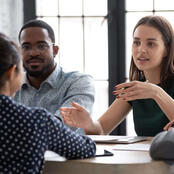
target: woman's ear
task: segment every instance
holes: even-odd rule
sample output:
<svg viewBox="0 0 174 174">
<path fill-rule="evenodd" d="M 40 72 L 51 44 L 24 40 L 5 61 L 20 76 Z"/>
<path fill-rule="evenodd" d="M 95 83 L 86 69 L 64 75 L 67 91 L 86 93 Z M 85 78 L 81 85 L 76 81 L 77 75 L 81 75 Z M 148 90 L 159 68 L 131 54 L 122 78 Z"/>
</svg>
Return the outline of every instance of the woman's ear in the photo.
<svg viewBox="0 0 174 174">
<path fill-rule="evenodd" d="M 16 65 L 13 65 L 11 68 L 10 67 L 6 73 L 6 77 L 8 80 L 12 80 L 16 77 L 15 76 L 16 71 L 15 73 L 16 67 Z"/>
</svg>

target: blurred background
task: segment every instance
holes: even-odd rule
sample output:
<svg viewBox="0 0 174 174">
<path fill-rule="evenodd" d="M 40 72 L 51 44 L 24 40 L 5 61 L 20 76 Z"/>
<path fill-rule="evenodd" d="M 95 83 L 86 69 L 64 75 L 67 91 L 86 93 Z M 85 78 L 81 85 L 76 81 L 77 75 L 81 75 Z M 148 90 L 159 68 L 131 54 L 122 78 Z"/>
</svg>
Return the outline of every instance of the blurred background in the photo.
<svg viewBox="0 0 174 174">
<path fill-rule="evenodd" d="M 114 86 L 128 79 L 131 54 L 132 35 L 132 31 L 137 21 L 143 16 L 155 14 L 163 16 L 166 18 L 174 25 L 174 0 L 93 0 L 0 0 L 0 31 L 8 35 L 18 43 L 18 34 L 22 25 L 29 20 L 37 18 L 45 21 L 53 27 L 56 38 L 56 44 L 58 44 L 60 48 L 59 54 L 56 58 L 57 62 L 68 71 L 78 70 L 78 71 L 92 75 L 95 80 L 96 90 L 96 99 L 93 114 L 93 119 L 98 119 L 106 110 L 115 98 L 112 94 Z M 132 115 L 131 111 L 126 120 L 110 134 L 125 135 L 135 135 Z"/>
</svg>

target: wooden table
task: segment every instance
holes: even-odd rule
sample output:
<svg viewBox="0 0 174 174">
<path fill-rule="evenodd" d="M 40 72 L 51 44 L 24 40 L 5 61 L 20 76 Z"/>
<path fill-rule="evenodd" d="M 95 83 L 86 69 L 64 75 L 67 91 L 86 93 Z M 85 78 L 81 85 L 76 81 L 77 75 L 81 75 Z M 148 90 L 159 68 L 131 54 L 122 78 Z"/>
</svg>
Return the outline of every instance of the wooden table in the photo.
<svg viewBox="0 0 174 174">
<path fill-rule="evenodd" d="M 153 161 L 149 155 L 149 151 L 121 150 L 114 150 L 112 149 L 117 149 L 118 144 L 97 144 L 97 148 L 104 148 L 113 152 L 115 156 L 102 157 L 98 157 L 80 160 L 67 160 L 64 158 L 54 153 L 47 153 L 45 156 L 46 161 L 44 169 L 44 174 L 99 174 L 152 174 L 170 174 L 174 173 L 174 166 L 162 161 Z M 139 144 L 150 144 L 151 140 L 151 138 L 147 138 L 149 139 L 146 141 L 139 142 Z"/>
</svg>

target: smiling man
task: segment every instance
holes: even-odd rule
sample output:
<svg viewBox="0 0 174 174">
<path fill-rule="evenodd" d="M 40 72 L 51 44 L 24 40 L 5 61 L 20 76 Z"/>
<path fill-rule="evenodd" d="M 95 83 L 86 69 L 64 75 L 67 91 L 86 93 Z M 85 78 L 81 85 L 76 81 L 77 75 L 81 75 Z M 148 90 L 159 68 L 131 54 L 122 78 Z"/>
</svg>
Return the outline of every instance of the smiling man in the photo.
<svg viewBox="0 0 174 174">
<path fill-rule="evenodd" d="M 20 89 L 16 94 L 14 98 L 16 101 L 24 104 L 31 107 L 31 106 L 42 107 L 46 109 L 60 118 L 59 108 L 66 106 L 71 106 L 72 101 L 76 102 L 82 105 L 90 112 L 92 111 L 92 107 L 94 102 L 94 96 L 95 92 L 94 85 L 94 81 L 91 76 L 77 72 L 66 72 L 55 62 L 55 58 L 59 50 L 59 47 L 55 45 L 55 38 L 53 30 L 48 24 L 41 20 L 32 20 L 23 25 L 19 33 L 19 40 L 21 47 L 23 58 L 23 64 L 25 72 L 23 83 Z"/>
</svg>

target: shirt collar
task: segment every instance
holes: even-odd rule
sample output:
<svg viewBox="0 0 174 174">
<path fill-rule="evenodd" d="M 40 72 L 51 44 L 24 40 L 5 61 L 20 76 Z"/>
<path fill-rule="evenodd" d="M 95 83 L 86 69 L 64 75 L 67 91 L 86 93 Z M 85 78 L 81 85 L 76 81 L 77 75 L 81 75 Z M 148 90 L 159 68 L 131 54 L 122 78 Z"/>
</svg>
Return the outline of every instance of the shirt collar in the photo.
<svg viewBox="0 0 174 174">
<path fill-rule="evenodd" d="M 42 84 L 47 83 L 53 87 L 54 88 L 56 88 L 58 79 L 59 79 L 61 75 L 60 71 L 61 73 L 61 67 L 57 65 L 56 64 L 56 68 L 54 70 L 47 79 L 43 82 L 42 83 Z M 24 72 L 22 85 L 22 89 L 24 87 L 31 86 L 29 83 L 28 79 L 27 78 L 26 72 Z"/>
<path fill-rule="evenodd" d="M 60 66 L 56 65 L 56 67 L 52 73 L 50 75 L 43 83 L 48 83 L 49 84 L 54 88 L 58 87 L 57 86 L 57 82 L 60 77 L 61 73 L 60 75 L 61 70 Z"/>
</svg>

